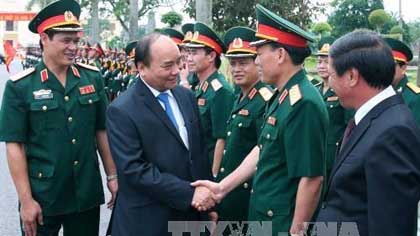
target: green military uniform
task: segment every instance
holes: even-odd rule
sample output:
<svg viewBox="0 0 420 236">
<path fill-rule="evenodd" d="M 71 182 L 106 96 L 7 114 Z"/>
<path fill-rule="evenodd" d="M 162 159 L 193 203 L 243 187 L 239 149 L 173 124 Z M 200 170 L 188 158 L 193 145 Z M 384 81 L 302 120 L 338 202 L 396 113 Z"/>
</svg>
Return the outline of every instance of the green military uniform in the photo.
<svg viewBox="0 0 420 236">
<path fill-rule="evenodd" d="M 325 106 L 319 93 L 307 78 L 306 72 L 302 69 L 289 79 L 283 88 L 279 88 L 268 104 L 264 117 L 264 122 L 258 144 L 260 148 L 259 159 L 254 177 L 252 194 L 250 199 L 249 220 L 268 221 L 272 222 L 273 235 L 287 235 L 291 226 L 294 214 L 297 190 L 300 178 L 307 177 L 323 176 L 325 172 L 325 163 L 324 154 L 328 123 L 328 116 Z M 257 4 L 258 31 L 256 36 L 262 39 L 252 44 L 257 46 L 272 41 L 292 46 L 303 44 L 307 45 L 307 41 L 313 41 L 313 36 Z M 286 32 L 290 32 L 295 35 L 290 40 L 299 36 L 297 42 L 275 37 L 274 36 Z"/>
<path fill-rule="evenodd" d="M 416 85 L 413 83 L 409 82 L 407 76 L 405 75 L 404 77 L 398 84 L 395 88 L 397 92 L 401 94 L 405 102 L 412 112 L 416 122 L 419 126 L 420 128 L 420 88 Z"/>
<path fill-rule="evenodd" d="M 330 174 L 331 170 L 335 161 L 336 153 L 338 146 L 343 135 L 348 122 L 354 116 L 354 112 L 346 109 L 341 106 L 338 96 L 335 93 L 331 88 L 324 90 L 325 82 L 320 82 L 315 85 L 319 91 L 323 99 L 328 112 L 329 120 L 326 151 L 325 160 L 326 158 L 326 175 L 325 182 L 326 184 Z M 330 36 L 329 36 L 321 38 L 321 39 L 318 45 L 317 57 L 328 57 L 329 53 L 330 46 L 336 39 Z"/>
<path fill-rule="evenodd" d="M 266 103 L 273 94 L 272 90 L 258 79 L 247 94 L 243 94 L 241 89 L 239 89 L 230 117 L 227 123 L 227 134 L 224 153 L 216 181 L 219 182 L 235 170 L 240 165 L 247 155 L 257 144 L 258 139 L 263 121 L 263 115 Z M 217 210 L 220 220 L 225 221 L 247 221 L 250 192 L 252 185 L 252 178 L 229 193 L 218 206 Z M 255 58 L 256 52 L 255 47 L 249 47 L 249 42 L 255 41 L 255 31 L 245 27 L 234 27 L 226 32 L 224 40 L 225 44 L 230 46 L 225 56 L 228 58 Z"/>
<path fill-rule="evenodd" d="M 99 228 L 99 205 L 105 202 L 97 154 L 96 131 L 105 129 L 105 115 L 107 100 L 104 91 L 101 77 L 97 69 L 83 64 L 74 64 L 69 67 L 66 76 L 66 83 L 64 87 L 46 66 L 42 60 L 37 66 L 24 71 L 10 78 L 6 85 L 0 115 L 0 141 L 23 143 L 26 156 L 29 180 L 32 196 L 41 206 L 44 219 L 44 226 L 38 225 L 37 235 L 53 235 L 53 231 L 58 232 L 65 218 L 67 225 L 72 225 L 64 235 L 84 235 L 89 228 L 89 235 L 96 235 Z M 33 32 L 42 32 L 47 29 L 41 29 L 37 26 L 54 16 L 62 14 L 67 20 L 61 25 L 66 26 L 66 22 L 70 22 L 74 26 L 80 13 L 80 7 L 76 1 L 56 1 L 45 8 L 31 21 L 29 29 Z M 80 28 L 47 28 L 56 31 L 80 31 Z M 79 222 L 85 220 L 83 225 Z"/>
<path fill-rule="evenodd" d="M 407 77 L 405 74 L 403 77 L 397 84 L 394 88 L 397 92 L 401 94 L 405 102 L 412 112 L 415 119 L 418 125 L 420 126 L 420 88 L 416 84 L 409 82 Z M 398 40 L 390 38 L 385 38 L 385 40 L 389 45 L 392 49 L 393 56 L 396 63 L 400 64 L 405 65 L 412 60 L 413 56 L 411 49 L 404 43 Z"/>
<path fill-rule="evenodd" d="M 336 153 L 339 143 L 343 135 L 348 122 L 354 116 L 354 112 L 346 109 L 342 107 L 337 96 L 334 91 L 329 87 L 327 91 L 323 92 L 323 82 L 320 83 L 315 86 L 319 91 L 323 99 L 328 112 L 329 120 L 326 151 L 325 157 L 326 161 L 326 180 L 329 178 L 331 170 L 335 161 Z"/>
<path fill-rule="evenodd" d="M 195 94 L 197 99 L 204 133 L 204 137 L 209 153 L 209 157 L 211 164 L 213 163 L 214 151 L 217 139 L 225 139 L 226 129 L 226 122 L 228 119 L 233 106 L 234 98 L 230 84 L 226 80 L 223 74 L 219 73 L 217 70 L 207 78 L 199 83 L 195 90 Z M 220 56 L 226 49 L 224 44 L 222 41 L 213 30 L 204 24 L 199 22 L 194 25 L 194 35 L 186 46 L 192 48 L 202 48 L 206 47 L 210 48 L 216 52 L 217 56 Z"/>
<path fill-rule="evenodd" d="M 209 158 L 212 164 L 214 154 L 214 150 L 217 139 L 225 139 L 226 135 L 226 121 L 228 120 L 233 104 L 234 99 L 231 87 L 225 79 L 223 75 L 216 70 L 206 81 L 202 82 L 200 86 L 197 87 L 195 93 L 198 103 L 200 115 L 204 133 L 205 142 L 209 151 Z"/>
</svg>

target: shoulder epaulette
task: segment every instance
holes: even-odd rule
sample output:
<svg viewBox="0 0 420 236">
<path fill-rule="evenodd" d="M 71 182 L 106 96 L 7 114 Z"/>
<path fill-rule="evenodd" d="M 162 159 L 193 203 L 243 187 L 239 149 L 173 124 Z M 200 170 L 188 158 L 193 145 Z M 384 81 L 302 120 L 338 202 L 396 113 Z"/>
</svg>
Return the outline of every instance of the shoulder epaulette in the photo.
<svg viewBox="0 0 420 236">
<path fill-rule="evenodd" d="M 307 75 L 308 80 L 310 81 L 314 80 L 314 77 L 313 77 L 309 75 Z"/>
<path fill-rule="evenodd" d="M 420 88 L 416 85 L 414 83 L 408 82 L 407 85 L 407 87 L 411 89 L 414 93 L 419 94 L 420 92 Z"/>
<path fill-rule="evenodd" d="M 299 85 L 295 84 L 297 85 L 292 86 L 290 90 L 289 91 L 290 105 L 292 106 L 298 102 L 298 101 L 302 99 L 302 95 L 300 90 Z"/>
<path fill-rule="evenodd" d="M 321 86 L 322 82 L 323 81 L 321 81 L 317 83 L 313 86 L 317 87 Z"/>
<path fill-rule="evenodd" d="M 266 102 L 270 100 L 273 95 L 273 93 L 269 88 L 265 87 L 261 87 L 258 91 L 259 93 Z"/>
<path fill-rule="evenodd" d="M 99 72 L 99 69 L 95 66 L 93 66 L 85 64 L 78 62 L 76 64 L 81 67 L 85 68 L 86 69 L 92 70 L 98 72 Z"/>
<path fill-rule="evenodd" d="M 223 87 L 223 86 L 219 80 L 217 79 L 215 79 L 211 81 L 211 85 L 212 85 L 214 91 L 216 91 Z"/>
<path fill-rule="evenodd" d="M 35 72 L 35 68 L 33 67 L 18 73 L 10 77 L 10 80 L 14 82 L 15 82 L 21 79 L 26 77 L 34 72 Z"/>
</svg>

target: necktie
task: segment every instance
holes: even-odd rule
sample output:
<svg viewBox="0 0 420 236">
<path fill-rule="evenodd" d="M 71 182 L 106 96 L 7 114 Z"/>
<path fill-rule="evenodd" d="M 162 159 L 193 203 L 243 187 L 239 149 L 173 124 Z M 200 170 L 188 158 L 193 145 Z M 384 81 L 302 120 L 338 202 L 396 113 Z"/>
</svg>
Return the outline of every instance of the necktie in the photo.
<svg viewBox="0 0 420 236">
<path fill-rule="evenodd" d="M 340 148 L 340 152 L 348 140 L 355 126 L 356 126 L 354 118 L 350 120 L 349 121 L 345 130 L 341 144 Z"/>
<path fill-rule="evenodd" d="M 167 93 L 161 93 L 157 96 L 158 100 L 159 100 L 164 103 L 165 111 L 171 121 L 176 129 L 178 130 L 178 125 L 177 125 L 175 117 L 169 102 L 169 94 Z"/>
</svg>

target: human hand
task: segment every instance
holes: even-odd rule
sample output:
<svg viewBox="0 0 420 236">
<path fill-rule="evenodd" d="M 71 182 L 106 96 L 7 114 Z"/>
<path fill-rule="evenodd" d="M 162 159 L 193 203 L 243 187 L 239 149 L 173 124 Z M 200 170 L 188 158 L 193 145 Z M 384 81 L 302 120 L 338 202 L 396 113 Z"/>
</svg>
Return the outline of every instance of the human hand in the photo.
<svg viewBox="0 0 420 236">
<path fill-rule="evenodd" d="M 205 211 L 211 208 L 216 204 L 213 193 L 207 188 L 202 186 L 196 186 L 191 205 L 199 211 Z"/>
<path fill-rule="evenodd" d="M 25 236 L 36 236 L 37 230 L 37 224 L 42 225 L 43 225 L 43 221 L 42 210 L 38 202 L 31 198 L 30 200 L 24 201 L 21 202 L 20 212 L 20 216 L 22 221 L 25 234 Z"/>
<path fill-rule="evenodd" d="M 200 186 L 205 187 L 210 190 L 213 194 L 213 199 L 217 202 L 215 203 L 220 203 L 223 198 L 225 197 L 226 193 L 224 189 L 222 187 L 220 183 L 218 183 L 206 180 L 199 180 L 192 183 L 190 184 L 194 187 L 196 187 Z"/>
<path fill-rule="evenodd" d="M 107 182 L 108 191 L 109 190 L 111 194 L 111 198 L 107 204 L 108 209 L 112 209 L 115 203 L 116 197 L 118 190 L 118 180 L 116 179 L 112 179 Z"/>
</svg>

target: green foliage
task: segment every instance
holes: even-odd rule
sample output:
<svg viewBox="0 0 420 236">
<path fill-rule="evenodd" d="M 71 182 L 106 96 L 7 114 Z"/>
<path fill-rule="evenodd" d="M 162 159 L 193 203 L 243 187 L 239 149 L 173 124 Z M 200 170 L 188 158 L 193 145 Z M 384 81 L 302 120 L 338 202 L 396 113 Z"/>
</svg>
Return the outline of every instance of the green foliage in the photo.
<svg viewBox="0 0 420 236">
<path fill-rule="evenodd" d="M 320 14 L 324 12 L 324 8 L 322 4 L 309 1 L 281 0 L 212 0 L 212 12 L 213 28 L 219 32 L 224 32 L 228 29 L 235 26 L 245 26 L 254 27 L 256 22 L 255 9 L 256 4 L 259 3 L 284 18 L 302 27 L 308 27 L 311 23 L 311 17 Z M 195 18 L 196 10 L 195 6 L 196 2 L 195 0 L 186 0 L 185 11 L 190 17 Z"/>
<path fill-rule="evenodd" d="M 390 21 L 391 17 L 386 11 L 382 9 L 378 9 L 373 11 L 369 14 L 369 15 L 368 19 L 369 23 L 375 27 L 379 32 L 386 22 Z"/>
<path fill-rule="evenodd" d="M 334 0 L 331 4 L 334 9 L 331 15 L 329 16 L 328 21 L 329 24 L 334 26 L 332 33 L 335 37 L 339 37 L 347 33 L 359 28 L 370 28 L 368 17 L 373 10 L 380 9 L 384 8 L 383 4 L 383 0 Z"/>
<path fill-rule="evenodd" d="M 330 33 L 332 31 L 332 27 L 326 22 L 319 22 L 321 23 L 316 23 L 312 28 L 312 32 L 316 34 L 325 35 L 326 33 Z"/>
<path fill-rule="evenodd" d="M 409 23 L 408 22 L 407 26 L 409 29 L 410 34 L 415 43 L 416 42 L 420 43 L 420 19 L 417 20 Z"/>
<path fill-rule="evenodd" d="M 178 13 L 174 11 L 171 11 L 167 13 L 163 15 L 162 14 L 161 22 L 165 24 L 168 24 L 171 28 L 182 23 L 183 17 Z"/>
<path fill-rule="evenodd" d="M 125 47 L 125 43 L 124 42 L 120 37 L 116 36 L 114 36 L 111 40 L 107 42 L 107 47 L 115 48 L 119 48 L 120 49 Z"/>
<path fill-rule="evenodd" d="M 389 32 L 391 34 L 402 34 L 404 33 L 404 29 L 398 25 L 394 25 L 396 26 L 393 26 Z"/>
</svg>

